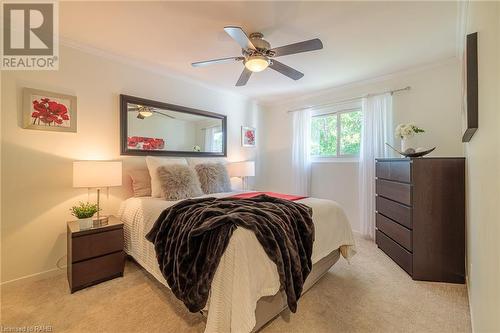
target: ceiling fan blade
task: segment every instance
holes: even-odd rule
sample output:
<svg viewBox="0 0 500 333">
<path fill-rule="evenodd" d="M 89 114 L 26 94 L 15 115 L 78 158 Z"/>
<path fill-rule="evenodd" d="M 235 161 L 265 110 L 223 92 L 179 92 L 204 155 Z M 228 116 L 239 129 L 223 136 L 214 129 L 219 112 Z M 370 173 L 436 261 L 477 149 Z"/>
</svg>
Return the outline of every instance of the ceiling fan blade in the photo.
<svg viewBox="0 0 500 333">
<path fill-rule="evenodd" d="M 313 39 L 305 41 L 287 45 L 271 49 L 275 54 L 274 56 L 276 57 L 293 54 L 312 51 L 322 49 L 323 45 L 320 39 L 316 38 L 317 39 Z"/>
<path fill-rule="evenodd" d="M 175 117 L 164 113 L 160 112 L 156 110 L 152 110 L 153 113 L 161 115 L 172 119 L 176 119 Z"/>
<path fill-rule="evenodd" d="M 278 72 L 294 80 L 298 80 L 304 76 L 304 74 L 284 64 L 273 59 L 270 64 L 269 67 Z"/>
<path fill-rule="evenodd" d="M 249 49 L 256 50 L 256 48 L 252 43 L 241 27 L 232 26 L 228 26 L 224 28 L 224 29 L 229 36 L 233 38 L 241 47 L 241 48 L 246 50 Z"/>
<path fill-rule="evenodd" d="M 249 70 L 245 67 L 238 80 L 236 84 L 236 86 L 245 86 L 248 81 L 252 73 L 253 72 Z"/>
<path fill-rule="evenodd" d="M 240 61 L 244 60 L 244 57 L 226 57 L 228 58 L 223 58 L 210 60 L 206 61 L 195 62 L 191 64 L 194 67 L 201 67 L 214 64 L 227 63 L 236 61 Z"/>
<path fill-rule="evenodd" d="M 127 103 L 127 109 L 130 110 L 138 110 L 140 106 L 140 105 L 137 104 Z"/>
</svg>

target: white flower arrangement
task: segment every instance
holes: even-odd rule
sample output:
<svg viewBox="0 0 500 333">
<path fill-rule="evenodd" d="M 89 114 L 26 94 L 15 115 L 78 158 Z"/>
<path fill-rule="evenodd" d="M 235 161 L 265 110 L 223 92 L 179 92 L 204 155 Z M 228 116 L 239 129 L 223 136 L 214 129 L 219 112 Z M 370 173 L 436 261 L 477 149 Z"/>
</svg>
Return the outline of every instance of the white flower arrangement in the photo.
<svg viewBox="0 0 500 333">
<path fill-rule="evenodd" d="M 407 139 L 419 133 L 424 133 L 425 131 L 424 129 L 420 128 L 413 124 L 409 123 L 407 124 L 400 124 L 396 127 L 395 132 L 395 136 L 401 139 Z"/>
</svg>

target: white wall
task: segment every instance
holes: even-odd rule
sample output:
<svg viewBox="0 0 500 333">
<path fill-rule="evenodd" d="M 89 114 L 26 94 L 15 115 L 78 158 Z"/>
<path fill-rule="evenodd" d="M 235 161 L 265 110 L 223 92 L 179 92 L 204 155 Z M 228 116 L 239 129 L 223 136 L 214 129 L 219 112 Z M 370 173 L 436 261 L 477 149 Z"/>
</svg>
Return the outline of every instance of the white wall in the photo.
<svg viewBox="0 0 500 333">
<path fill-rule="evenodd" d="M 417 139 L 417 145 L 424 147 L 438 147 L 430 156 L 463 156 L 460 102 L 459 63 L 457 59 L 450 59 L 440 63 L 380 78 L 320 92 L 316 94 L 271 105 L 263 105 L 263 123 L 260 136 L 263 143 L 258 188 L 287 192 L 293 191 L 291 167 L 291 146 L 292 138 L 290 117 L 287 110 L 309 105 L 315 105 L 360 96 L 366 94 L 411 86 L 411 91 L 395 94 L 393 103 L 395 124 L 403 122 L 414 122 L 427 132 Z M 360 230 L 359 222 L 357 162 L 352 162 L 314 163 L 312 169 L 312 196 L 335 200 L 343 206 L 354 230 Z"/>
<path fill-rule="evenodd" d="M 80 200 L 87 200 L 87 191 L 72 188 L 72 161 L 84 159 L 119 159 L 119 97 L 121 93 L 228 115 L 228 158 L 232 160 L 257 159 L 256 149 L 240 147 L 240 125 L 258 126 L 259 113 L 256 104 L 235 94 L 225 93 L 194 82 L 160 74 L 109 58 L 98 56 L 68 47 L 60 47 L 60 71 L 23 71 L 2 73 L 1 129 L 2 139 L 1 151 L 2 193 L 1 281 L 7 281 L 25 276 L 55 269 L 58 260 L 65 264 L 66 244 L 66 221 L 70 220 L 69 208 Z M 78 133 L 62 133 L 21 129 L 21 93 L 23 86 L 74 95 L 78 97 Z M 112 188 L 109 200 L 104 199 L 104 209 L 107 214 L 116 212 L 121 201 L 129 192 L 130 183 L 126 175 L 123 188 Z M 144 159 L 139 157 L 124 157 L 124 171 L 135 166 L 145 167 Z"/>
<path fill-rule="evenodd" d="M 500 134 L 499 130 L 500 120 L 500 2 L 480 2 L 470 1 L 469 6 L 467 33 L 478 32 L 479 122 L 479 127 L 470 142 L 466 144 L 467 180 L 467 240 L 468 282 L 473 329 L 475 333 L 488 332 L 500 332 L 500 213 L 499 209 L 500 197 Z"/>
</svg>

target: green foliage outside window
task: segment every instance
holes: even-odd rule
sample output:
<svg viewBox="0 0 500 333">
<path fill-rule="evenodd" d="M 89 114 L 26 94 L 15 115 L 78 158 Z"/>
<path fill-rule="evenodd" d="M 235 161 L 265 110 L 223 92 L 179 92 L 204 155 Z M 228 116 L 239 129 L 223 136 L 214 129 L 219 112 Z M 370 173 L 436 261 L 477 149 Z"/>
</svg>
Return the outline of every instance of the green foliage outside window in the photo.
<svg viewBox="0 0 500 333">
<path fill-rule="evenodd" d="M 337 119 L 336 115 L 327 115 L 323 116 L 317 116 L 312 118 L 311 129 L 311 154 L 314 156 L 335 156 L 337 153 Z"/>
<path fill-rule="evenodd" d="M 333 157 L 345 155 L 358 155 L 360 150 L 361 130 L 361 111 L 353 111 L 351 112 L 337 113 L 315 116 L 312 118 L 311 129 L 311 155 L 322 157 Z M 337 122 L 340 122 L 339 127 Z"/>
<path fill-rule="evenodd" d="M 341 130 L 340 155 L 358 155 L 360 151 L 361 129 L 361 111 L 354 111 L 356 112 L 340 113 Z"/>
</svg>

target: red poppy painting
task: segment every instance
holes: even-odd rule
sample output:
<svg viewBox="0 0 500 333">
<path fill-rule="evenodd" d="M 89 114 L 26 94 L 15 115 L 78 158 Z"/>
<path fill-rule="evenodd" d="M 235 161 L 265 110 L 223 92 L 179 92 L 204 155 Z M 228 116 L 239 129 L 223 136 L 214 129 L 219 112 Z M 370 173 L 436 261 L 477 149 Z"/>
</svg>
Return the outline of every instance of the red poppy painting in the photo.
<svg viewBox="0 0 500 333">
<path fill-rule="evenodd" d="M 41 125 L 69 127 L 70 118 L 68 112 L 68 108 L 63 104 L 49 98 L 42 98 L 39 100 L 35 100 L 32 102 L 34 110 L 31 115 L 33 125 L 34 124 Z"/>
<path fill-rule="evenodd" d="M 46 130 L 59 131 L 67 131 L 76 132 L 76 97 L 29 89 L 25 89 L 24 94 L 24 122 L 25 128 Z"/>
<path fill-rule="evenodd" d="M 137 136 L 127 137 L 127 142 L 128 148 L 142 150 L 163 150 L 165 146 L 165 142 L 164 139 L 158 138 L 141 137 Z"/>
<path fill-rule="evenodd" d="M 255 132 L 256 134 L 256 129 L 252 127 L 248 127 L 242 126 L 242 146 L 245 147 L 255 147 L 256 145 L 256 137 Z"/>
</svg>

